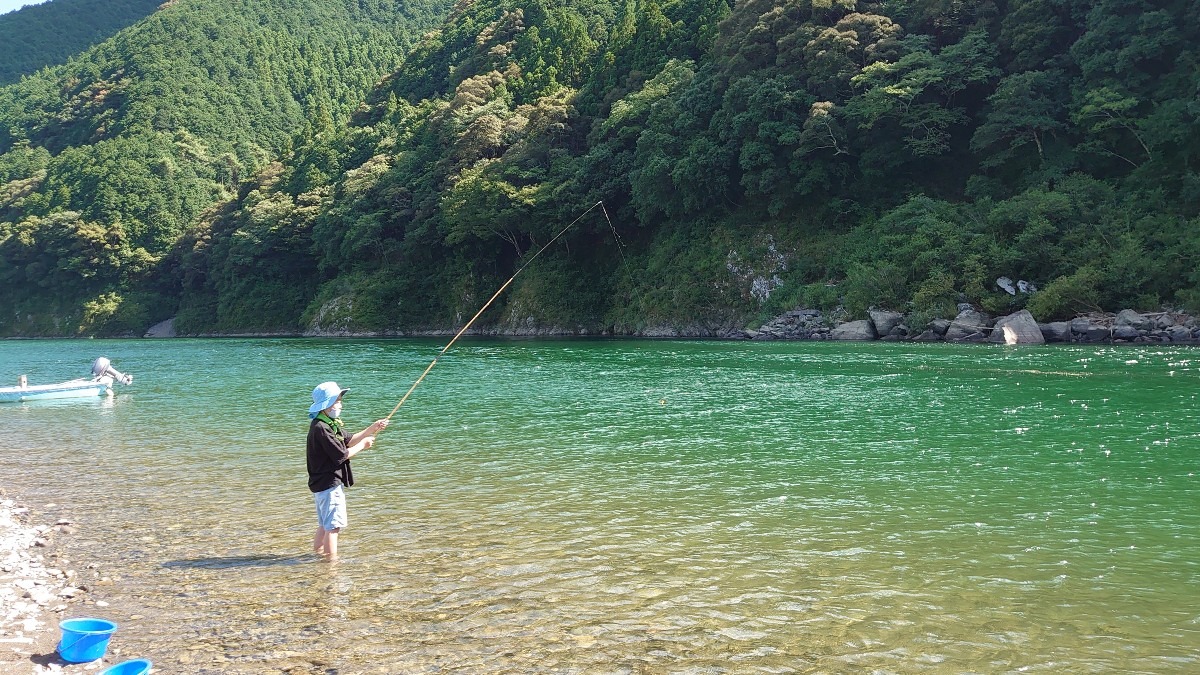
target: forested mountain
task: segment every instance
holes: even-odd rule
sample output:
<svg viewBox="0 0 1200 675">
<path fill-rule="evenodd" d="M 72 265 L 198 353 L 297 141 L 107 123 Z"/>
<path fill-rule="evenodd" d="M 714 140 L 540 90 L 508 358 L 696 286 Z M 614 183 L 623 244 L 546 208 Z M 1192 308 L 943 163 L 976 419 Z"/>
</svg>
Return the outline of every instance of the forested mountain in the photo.
<svg viewBox="0 0 1200 675">
<path fill-rule="evenodd" d="M 175 0 L 142 21 L 67 62 L 0 89 L 0 282 L 4 287 L 0 333 L 57 333 L 125 328 L 174 309 L 179 300 L 169 272 L 162 269 L 164 257 L 202 211 L 234 197 L 238 186 L 296 143 L 303 145 L 322 131 L 344 126 L 351 112 L 379 79 L 397 66 L 407 48 L 445 13 L 438 0 L 399 3 L 391 0 Z"/>
<path fill-rule="evenodd" d="M 11 83 L 44 67 L 62 63 L 71 57 L 108 38 L 120 30 L 151 14 L 161 4 L 161 0 L 54 0 L 53 5 L 47 4 L 31 5 L 0 17 L 0 65 L 0 85 Z"/>
<path fill-rule="evenodd" d="M 525 272 L 486 321 L 510 328 L 633 332 L 662 324 L 697 333 L 745 323 L 799 305 L 861 312 L 872 304 L 910 312 L 914 321 L 950 314 L 963 299 L 996 313 L 1026 307 L 1044 321 L 1094 309 L 1200 307 L 1200 79 L 1200 17 L 1187 2 L 1020 0 L 1008 2 L 801 0 L 640 0 L 569 2 L 475 0 L 459 2 L 439 30 L 427 34 L 343 125 L 348 106 L 329 103 L 337 93 L 317 88 L 306 102 L 310 125 L 290 146 L 268 126 L 204 128 L 206 162 L 186 163 L 188 139 L 167 131 L 145 136 L 176 148 L 173 165 L 154 165 L 155 146 L 132 150 L 126 172 L 52 174 L 77 152 L 95 153 L 124 121 L 103 103 L 125 72 L 91 79 L 104 85 L 81 97 L 79 87 L 56 108 L 22 103 L 53 99 L 53 87 L 0 90 L 0 266 L 5 290 L 32 284 L 80 301 L 83 332 L 123 330 L 176 313 L 183 332 L 298 330 L 404 331 L 459 326 L 529 255 L 584 212 L 588 213 Z M 195 164 L 206 168 L 200 196 L 105 210 L 129 195 L 125 174 L 174 175 Z M 225 110 L 210 88 L 195 89 L 170 115 Z M 24 258 L 41 236 L 56 249 L 42 265 L 61 277 L 32 275 Z M 110 258 L 73 263 L 72 245 L 106 239 Z M 993 284 L 998 275 L 1034 281 L 1041 291 L 1011 297 Z M 148 285 L 173 289 L 149 310 L 135 301 Z M 87 212 L 70 195 L 109 190 Z M 0 331 L 37 330 L 3 312 Z M 247 150 L 235 140 L 253 134 L 276 139 Z"/>
</svg>

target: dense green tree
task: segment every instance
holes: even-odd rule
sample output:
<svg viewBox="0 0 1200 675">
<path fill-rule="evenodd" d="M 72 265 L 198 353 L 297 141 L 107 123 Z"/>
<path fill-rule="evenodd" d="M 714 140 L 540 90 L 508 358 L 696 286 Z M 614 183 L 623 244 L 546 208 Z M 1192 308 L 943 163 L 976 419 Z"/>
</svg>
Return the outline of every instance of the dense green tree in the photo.
<svg viewBox="0 0 1200 675">
<path fill-rule="evenodd" d="M 1019 172 L 1036 172 L 1047 164 L 1048 147 L 1055 141 L 1056 135 L 1068 130 L 1067 101 L 1064 95 L 1066 80 L 1062 73 L 1042 71 L 1024 71 L 1004 78 L 989 98 L 983 121 L 976 128 L 971 141 L 972 150 L 987 152 L 986 159 L 981 163 L 988 167 L 1015 164 Z"/>
<path fill-rule="evenodd" d="M 0 85 L 18 81 L 23 75 L 31 75 L 42 68 L 59 64 L 151 14 L 162 4 L 159 0 L 54 0 L 54 5 L 36 4 L 27 5 L 18 11 L 0 15 L 0 41 L 5 47 L 0 53 Z"/>
<path fill-rule="evenodd" d="M 430 3 L 273 1 L 237 14 L 214 0 L 173 3 L 72 60 L 0 90 L 0 250 L 8 276 L 60 298 L 51 318 L 0 324 L 2 332 L 116 331 L 159 312 L 178 311 L 178 326 L 191 331 L 338 329 L 399 332 L 457 325 L 558 233 L 567 231 L 482 319 L 487 326 L 622 332 L 666 322 L 690 331 L 728 329 L 801 301 L 858 312 L 873 304 L 911 311 L 915 322 L 952 313 L 964 300 L 996 313 L 1027 306 L 1042 320 L 1098 308 L 1199 306 L 1200 137 L 1196 136 L 1200 16 L 1185 2 L 1038 0 L 976 3 L 948 0 L 861 3 L 845 0 L 605 0 Z M 995 287 L 999 275 L 1038 282 L 1041 293 L 1014 298 Z M 93 252 L 101 228 L 118 254 L 141 262 L 123 265 Z M 81 274 L 90 263 L 113 268 Z"/>
<path fill-rule="evenodd" d="M 305 316 L 332 298 L 386 293 L 400 304 L 397 287 L 378 284 L 374 269 L 393 266 L 404 279 L 424 274 L 452 292 L 431 291 L 435 316 L 462 315 L 573 212 L 601 200 L 616 229 L 585 223 L 566 242 L 580 269 L 598 275 L 588 288 L 609 288 L 623 308 L 603 315 L 626 327 L 747 302 L 723 282 L 698 295 L 693 278 L 721 279 L 725 247 L 739 245 L 767 227 L 798 251 L 825 251 L 826 259 L 797 261 L 786 275 L 798 287 L 841 276 L 849 305 L 894 304 L 928 317 L 951 311 L 963 296 L 999 312 L 1014 302 L 992 284 L 1002 274 L 1049 283 L 1060 275 L 1094 289 L 1072 308 L 1171 299 L 1171 276 L 1186 284 L 1180 271 L 1159 274 L 1144 263 L 1157 250 L 1183 250 L 1179 237 L 1153 237 L 1144 216 L 1152 211 L 1111 181 L 1137 177 L 1152 161 L 1087 178 L 1085 156 L 1099 169 L 1102 147 L 1117 152 L 1144 145 L 1152 155 L 1172 120 L 1188 119 L 1187 105 L 1124 107 L 1111 73 L 1095 65 L 1096 83 L 1088 86 L 1076 59 L 1083 49 L 1108 49 L 1107 24 L 1085 7 L 1063 3 L 1019 2 L 1010 13 L 953 3 L 902 3 L 894 11 L 845 3 L 749 2 L 725 9 L 701 3 L 637 3 L 629 0 L 602 12 L 580 7 L 460 5 L 440 32 L 429 37 L 375 98 L 368 119 L 375 131 L 370 164 L 347 163 L 333 203 L 313 230 L 320 249 L 366 261 L 358 272 L 333 275 Z M 513 296 L 542 303 L 540 320 L 588 315 L 549 295 L 523 291 L 519 282 Z M 606 284 L 621 253 L 635 253 L 652 281 Z M 354 320 L 382 327 L 421 322 L 403 309 L 379 314 L 356 311 Z M 550 47 L 564 25 L 578 38 L 567 52 Z M 1184 98 L 1192 91 L 1180 80 L 1171 82 Z M 595 31 L 597 18 L 610 22 L 606 32 Z M 590 241 L 600 246 L 572 247 L 570 240 Z"/>
<path fill-rule="evenodd" d="M 439 3 L 349 2 L 339 0 L 305 3 L 280 0 L 235 7 L 215 0 L 197 0 L 185 3 L 169 3 L 132 26 L 61 64 L 0 89 L 0 161 L 5 181 L 0 217 L 11 224 L 76 211 L 87 221 L 118 229 L 131 245 L 163 265 L 159 273 L 170 275 L 171 250 L 200 215 L 219 201 L 234 198 L 243 181 L 281 153 L 297 148 L 295 168 L 285 174 L 293 197 L 328 185 L 343 172 L 353 139 L 338 145 L 338 132 L 372 86 L 397 63 L 414 36 L 437 15 Z M 85 303 L 90 292 L 61 278 L 63 288 L 46 287 L 45 293 Z M 137 278 L 109 277 L 108 297 L 130 293 Z M 38 10 L 54 17 L 73 1 Z M 173 288 L 170 277 L 144 282 Z M 33 236 L 50 237 L 49 231 L 40 227 Z"/>
</svg>

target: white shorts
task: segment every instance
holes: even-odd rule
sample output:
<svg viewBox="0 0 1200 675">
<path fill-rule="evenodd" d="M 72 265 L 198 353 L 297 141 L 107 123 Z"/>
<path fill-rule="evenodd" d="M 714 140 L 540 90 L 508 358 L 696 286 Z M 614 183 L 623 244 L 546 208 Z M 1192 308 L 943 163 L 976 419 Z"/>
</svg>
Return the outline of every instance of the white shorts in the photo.
<svg viewBox="0 0 1200 675">
<path fill-rule="evenodd" d="M 346 505 L 343 487 L 339 485 L 327 490 L 314 494 L 318 523 L 325 531 L 334 531 L 346 527 L 347 523 Z"/>
</svg>

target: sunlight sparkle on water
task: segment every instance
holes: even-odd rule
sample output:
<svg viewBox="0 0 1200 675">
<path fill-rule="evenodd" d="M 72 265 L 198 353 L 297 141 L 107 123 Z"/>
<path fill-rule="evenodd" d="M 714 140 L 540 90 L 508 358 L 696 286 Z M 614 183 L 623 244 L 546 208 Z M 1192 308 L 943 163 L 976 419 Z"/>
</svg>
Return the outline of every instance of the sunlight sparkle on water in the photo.
<svg viewBox="0 0 1200 675">
<path fill-rule="evenodd" d="M 140 378 L 108 403 L 7 407 L 0 452 L 14 487 L 48 523 L 62 516 L 80 524 L 79 534 L 57 540 L 67 556 L 121 581 L 89 588 L 88 598 L 121 625 L 121 650 L 147 656 L 171 672 L 566 672 L 940 672 L 947 663 L 957 672 L 1118 672 L 1199 671 L 1195 569 L 1179 562 L 1200 560 L 1200 483 L 1190 445 L 1200 424 L 1189 349 L 1064 346 L 1013 351 L 985 345 L 943 345 L 658 341 L 464 340 L 407 403 L 379 447 L 356 457 L 342 561 L 334 570 L 311 559 L 312 517 L 302 458 L 308 391 L 330 375 L 354 391 L 345 414 L 352 428 L 381 416 L 424 368 L 438 340 L 106 340 L 102 348 Z M 64 372 L 95 359 L 95 341 L 0 342 L 0 372 Z M 238 400 L 254 419 L 214 442 L 212 400 Z"/>
</svg>

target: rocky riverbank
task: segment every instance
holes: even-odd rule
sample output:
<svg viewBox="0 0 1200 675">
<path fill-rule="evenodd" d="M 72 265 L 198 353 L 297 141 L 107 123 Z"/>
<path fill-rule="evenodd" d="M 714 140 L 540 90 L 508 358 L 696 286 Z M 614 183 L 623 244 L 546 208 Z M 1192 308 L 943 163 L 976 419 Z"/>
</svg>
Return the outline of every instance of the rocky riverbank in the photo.
<svg viewBox="0 0 1200 675">
<path fill-rule="evenodd" d="M 1142 313 L 1127 309 L 1115 314 L 1091 314 L 1068 321 L 1039 323 L 1025 310 L 1004 316 L 994 317 L 965 304 L 954 319 L 935 319 L 920 326 L 910 326 L 910 317 L 893 311 L 871 310 L 868 319 L 840 322 L 816 309 L 796 309 L 773 319 L 757 329 L 744 331 L 741 337 L 762 340 L 855 340 L 979 342 L 1018 344 L 1063 343 L 1169 343 L 1200 344 L 1200 324 L 1195 317 L 1185 313 L 1169 311 Z"/>
<path fill-rule="evenodd" d="M 872 309 L 867 319 L 845 321 L 843 312 L 825 313 L 818 309 L 798 308 L 777 316 L 755 329 L 739 328 L 736 318 L 728 317 L 684 325 L 653 325 L 630 334 L 539 326 L 532 322 L 519 327 L 485 327 L 473 329 L 467 333 L 474 336 L 511 337 L 615 336 L 665 338 L 701 338 L 775 340 L 817 340 L 1030 343 L 1163 343 L 1200 344 L 1200 321 L 1192 315 L 1177 311 L 1139 312 L 1127 309 L 1116 313 L 1091 313 L 1066 321 L 1040 323 L 1026 310 L 1003 316 L 992 316 L 964 303 L 953 319 L 939 318 L 917 325 L 913 317 L 892 311 Z M 325 329 L 314 329 L 301 333 L 203 334 L 191 337 L 443 337 L 456 334 L 454 328 L 440 330 L 367 332 Z M 171 320 L 152 327 L 143 336 L 150 338 L 177 337 Z"/>
<path fill-rule="evenodd" d="M 58 674 L 97 673 L 101 668 L 115 662 L 111 653 L 103 660 L 81 664 L 70 664 L 59 659 L 56 648 L 60 633 L 58 623 L 65 619 L 93 613 L 104 606 L 103 601 L 88 602 L 84 577 L 98 575 L 93 566 L 81 565 L 66 558 L 56 544 L 58 539 L 74 533 L 75 524 L 68 518 L 36 514 L 27 506 L 0 490 L 0 673 Z M 49 512 L 57 506 L 49 504 L 44 509 Z"/>
</svg>

